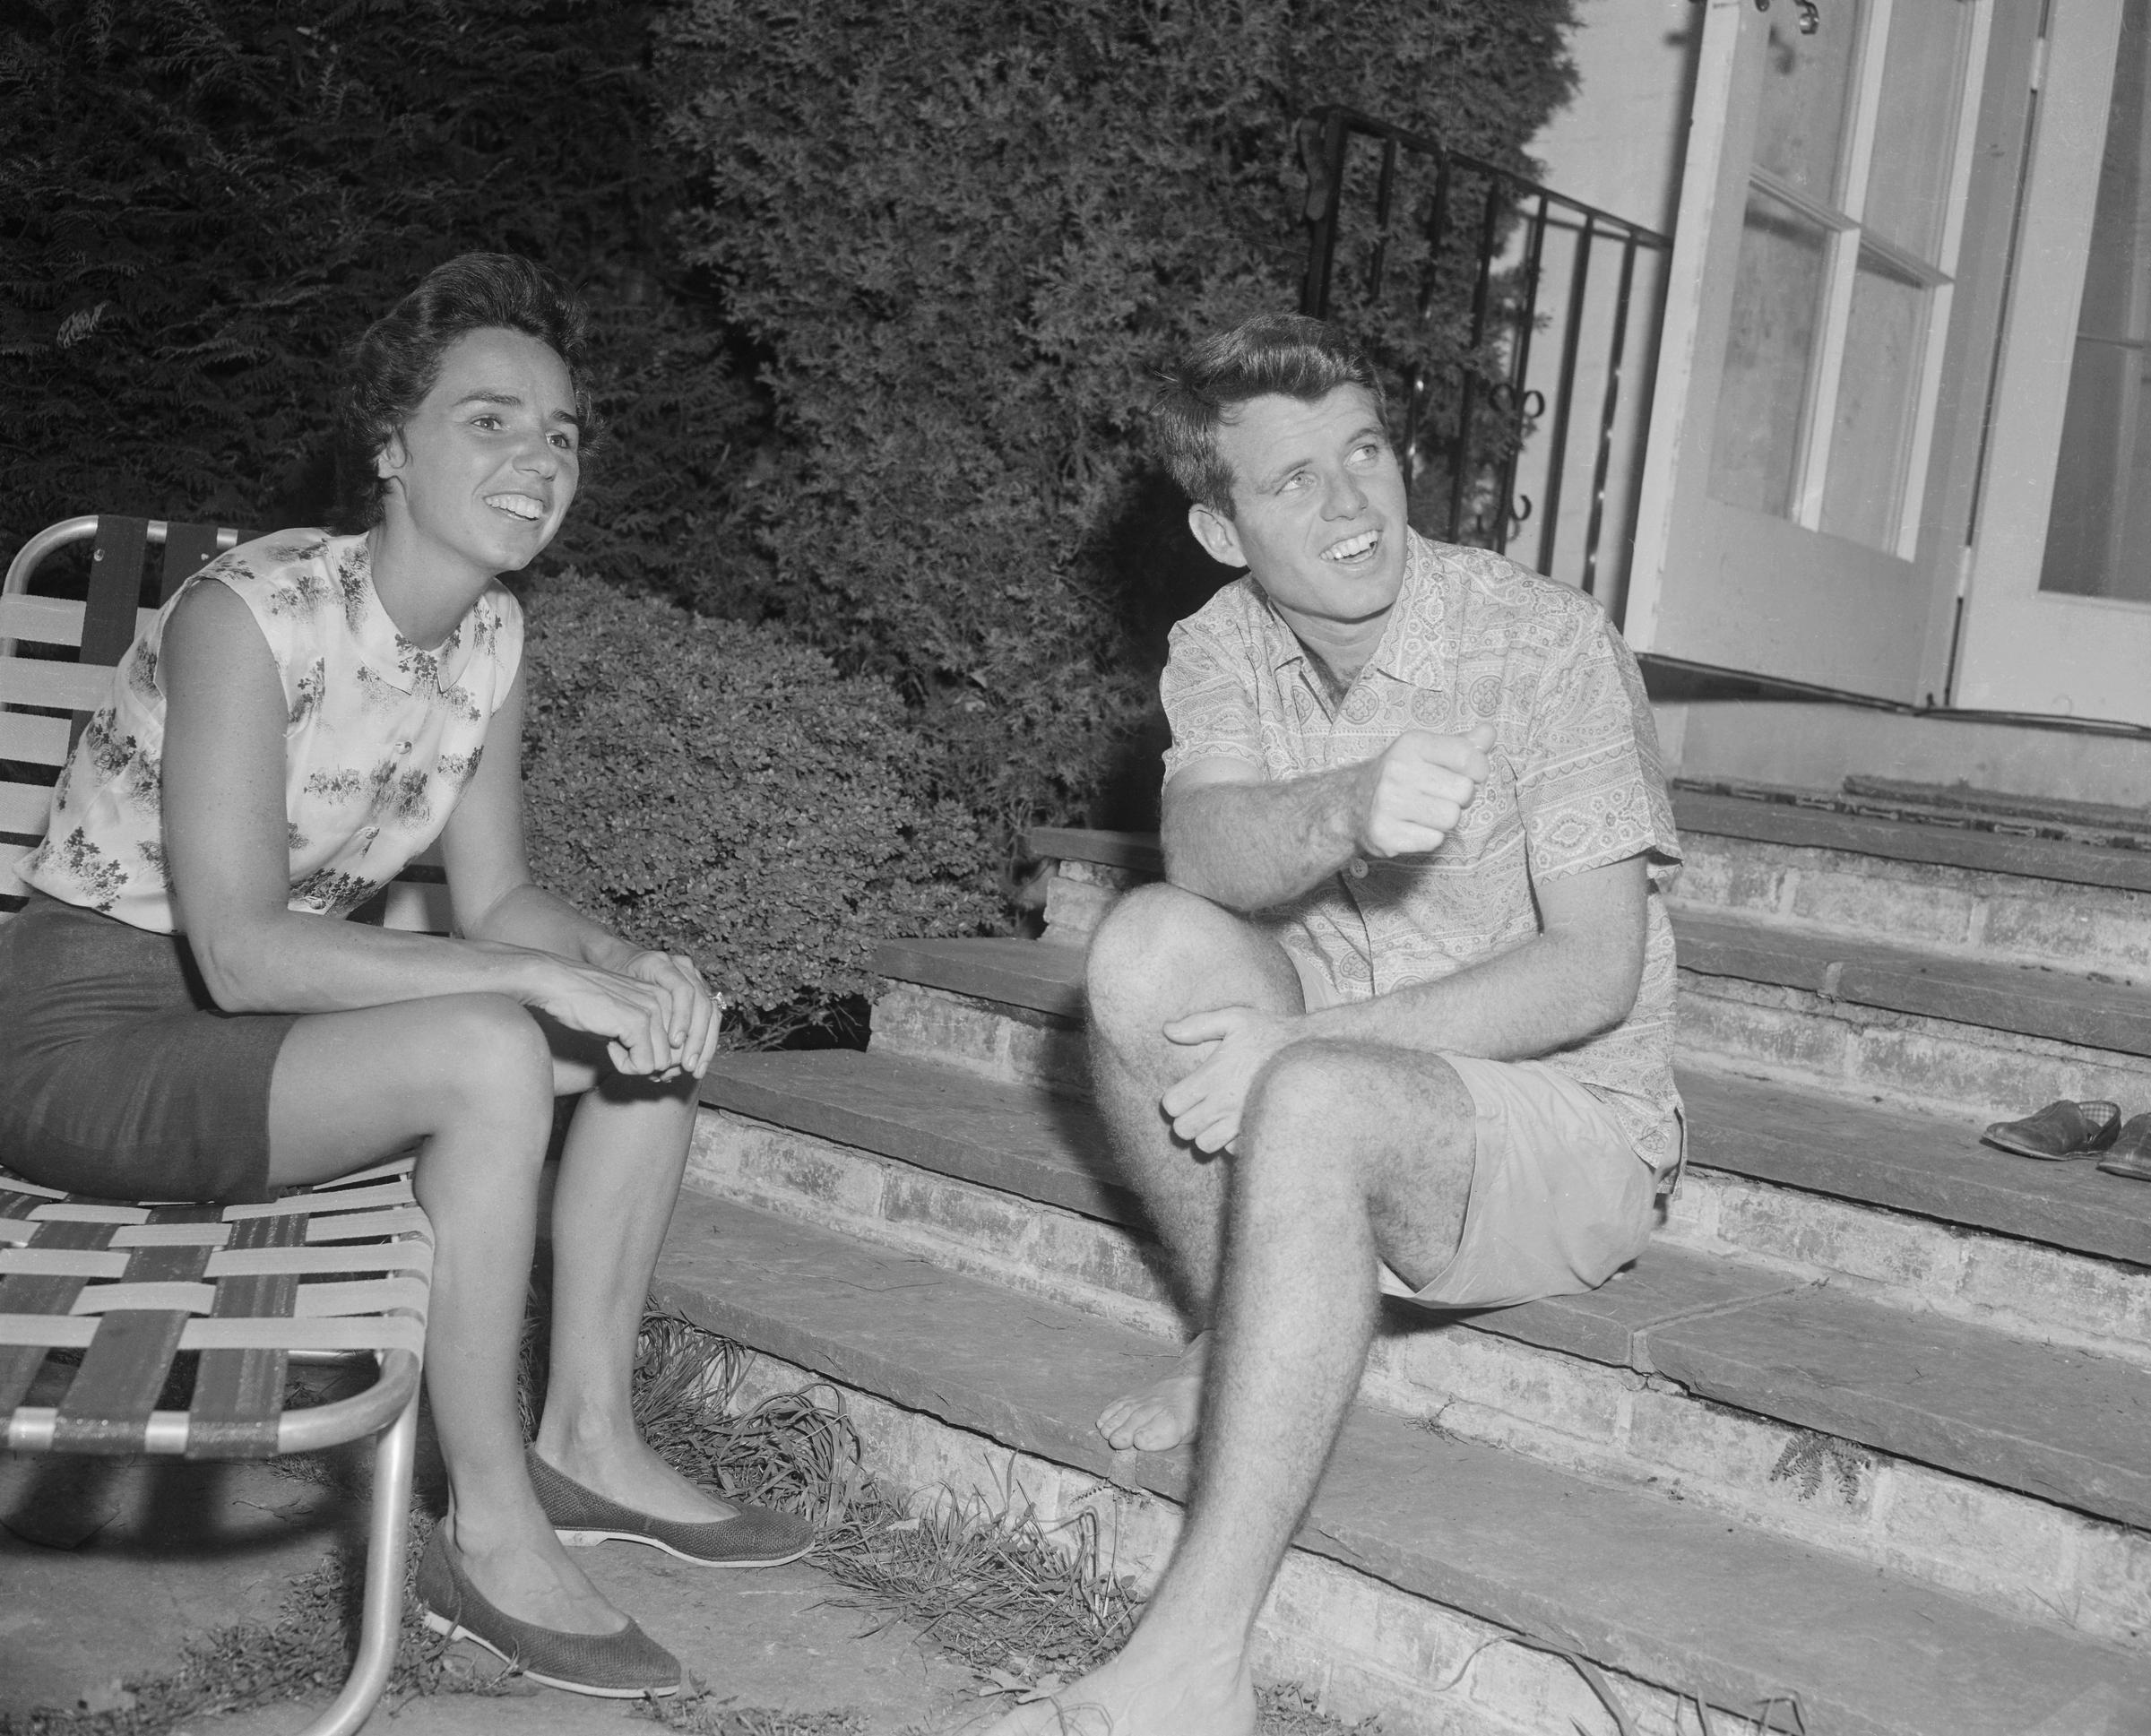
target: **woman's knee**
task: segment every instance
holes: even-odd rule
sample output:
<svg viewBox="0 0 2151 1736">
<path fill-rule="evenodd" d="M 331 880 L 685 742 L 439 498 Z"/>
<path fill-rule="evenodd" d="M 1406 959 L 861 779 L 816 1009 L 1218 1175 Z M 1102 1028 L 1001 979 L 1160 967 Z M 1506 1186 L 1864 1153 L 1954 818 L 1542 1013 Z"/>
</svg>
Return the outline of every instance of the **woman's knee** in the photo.
<svg viewBox="0 0 2151 1736">
<path fill-rule="evenodd" d="M 1297 1011 L 1301 1002 L 1298 978 L 1281 946 L 1244 918 L 1186 890 L 1154 882 L 1129 891 L 1109 910 L 1092 942 L 1084 970 L 1091 1022 L 1109 1030 L 1126 1025 L 1153 1032 L 1158 1023 L 1191 1010 L 1231 1004 L 1257 1005 Z"/>
<path fill-rule="evenodd" d="M 469 993 L 415 1004 L 428 1027 L 423 1035 L 441 1061 L 434 1088 L 448 1103 L 469 1111 L 497 1116 L 518 1113 L 550 1121 L 552 1101 L 552 1054 L 547 1036 L 525 1006 L 505 996 Z"/>
</svg>

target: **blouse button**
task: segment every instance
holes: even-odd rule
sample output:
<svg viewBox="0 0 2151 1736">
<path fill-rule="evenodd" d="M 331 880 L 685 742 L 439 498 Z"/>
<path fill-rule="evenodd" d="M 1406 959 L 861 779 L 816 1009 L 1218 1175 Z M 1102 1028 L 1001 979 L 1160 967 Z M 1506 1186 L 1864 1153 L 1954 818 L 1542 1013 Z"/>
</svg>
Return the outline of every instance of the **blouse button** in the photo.
<svg viewBox="0 0 2151 1736">
<path fill-rule="evenodd" d="M 1368 864 L 1364 859 L 1355 857 L 1349 863 L 1349 873 L 1354 879 L 1363 879 L 1369 872 Z"/>
<path fill-rule="evenodd" d="M 410 753 L 413 744 L 410 739 L 399 740 L 393 744 L 393 751 L 398 756 L 406 756 Z"/>
</svg>

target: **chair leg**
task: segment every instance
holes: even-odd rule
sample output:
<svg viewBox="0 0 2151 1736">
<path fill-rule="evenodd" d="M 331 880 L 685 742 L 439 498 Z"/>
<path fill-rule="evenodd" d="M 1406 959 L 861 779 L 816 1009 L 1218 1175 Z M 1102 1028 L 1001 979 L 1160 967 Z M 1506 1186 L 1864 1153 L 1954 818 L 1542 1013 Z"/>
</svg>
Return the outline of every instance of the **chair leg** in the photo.
<svg viewBox="0 0 2151 1736">
<path fill-rule="evenodd" d="M 367 1720 L 385 1687 L 395 1656 L 402 1616 L 408 1524 L 414 1475 L 419 1393 L 415 1386 L 410 1400 L 393 1423 L 377 1436 L 359 1648 L 351 1672 L 337 1699 L 301 1736 L 352 1736 Z"/>
</svg>

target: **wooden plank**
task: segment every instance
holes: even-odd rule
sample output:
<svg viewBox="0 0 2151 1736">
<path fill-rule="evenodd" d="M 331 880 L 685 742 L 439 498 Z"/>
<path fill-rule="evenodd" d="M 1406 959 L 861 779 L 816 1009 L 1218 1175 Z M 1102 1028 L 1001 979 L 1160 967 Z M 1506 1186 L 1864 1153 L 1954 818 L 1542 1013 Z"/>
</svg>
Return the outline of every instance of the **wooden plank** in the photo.
<svg viewBox="0 0 2151 1736">
<path fill-rule="evenodd" d="M 2064 1346 L 2013 1338 L 1970 1321 L 1884 1306 L 1835 1286 L 1813 1286 L 1651 1330 L 1646 1342 L 1655 1369 L 1705 1397 L 2133 1526 L 2151 1526 L 2151 1458 L 2144 1446 L 2146 1419 L 2151 1416 L 2151 1369 Z"/>
<path fill-rule="evenodd" d="M 25 896 L 29 889 L 20 874 L 20 865 L 34 849 L 32 845 L 0 842 L 0 895 Z"/>
<path fill-rule="evenodd" d="M 1886 1208 L 2103 1257 L 2151 1266 L 2151 1192 L 2139 1182 L 2102 1174 L 2091 1163 L 2043 1163 L 2008 1155 L 1978 1143 L 1979 1118 L 1958 1123 L 1829 1096 L 1815 1090 L 1682 1067 L 1675 1070 L 1688 1111 L 1692 1163 L 1812 1193 Z"/>
<path fill-rule="evenodd" d="M 1009 937 L 986 939 L 885 941 L 875 949 L 872 969 L 883 976 L 914 982 L 988 1000 L 997 1000 L 1071 1019 L 1082 1017 L 1083 949 L 1060 944 Z"/>
<path fill-rule="evenodd" d="M 2102 1681 L 2128 1706 L 2151 1695 L 2151 1659 L 2047 1624 L 2004 1616 L 1955 1594 L 1653 1491 L 1600 1483 L 1499 1447 L 1447 1438 L 1412 1421 L 1355 1408 L 1296 1542 L 1302 1547 L 1505 1628 L 1559 1637 L 1596 1662 L 1733 1706 L 1797 1690 L 1810 1730 L 1837 1736 L 2017 1736 Z M 703 1326 L 816 1374 L 1094 1477 L 1186 1498 L 1193 1468 L 1189 1453 L 1112 1455 L 1093 1423 L 1107 1401 L 1156 1376 L 1166 1345 L 1115 1324 L 834 1232 L 689 1191 L 682 1196 L 652 1288 L 655 1298 Z"/>
<path fill-rule="evenodd" d="M 1041 826 L 1030 828 L 1024 836 L 1027 853 L 1039 859 L 1074 860 L 1117 868 L 1155 877 L 1163 874 L 1161 847 L 1157 833 Z"/>
<path fill-rule="evenodd" d="M 2017 837 L 1965 828 L 1924 825 L 1704 792 L 1675 790 L 1672 799 L 1680 832 L 1835 851 L 2088 885 L 2151 892 L 2151 851 L 2111 849 L 2065 841 Z"/>
<path fill-rule="evenodd" d="M 1671 913 L 1682 971 L 1797 989 L 1834 1000 L 2129 1054 L 2151 1056 L 2151 990 L 2029 965 L 1995 963 L 1772 923 L 1767 920 L 1675 908 Z"/>
</svg>

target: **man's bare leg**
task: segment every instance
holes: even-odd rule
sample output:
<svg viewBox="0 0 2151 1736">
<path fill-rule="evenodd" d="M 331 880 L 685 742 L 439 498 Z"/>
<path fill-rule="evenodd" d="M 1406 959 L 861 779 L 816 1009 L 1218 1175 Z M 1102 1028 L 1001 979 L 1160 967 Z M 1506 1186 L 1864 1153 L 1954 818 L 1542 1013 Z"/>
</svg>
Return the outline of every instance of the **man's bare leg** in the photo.
<svg viewBox="0 0 2151 1736">
<path fill-rule="evenodd" d="M 1447 1261 L 1461 1236 L 1474 1147 L 1473 1108 L 1461 1080 L 1438 1058 L 1402 1050 L 1312 1041 L 1284 1049 L 1264 1071 L 1247 1106 L 1233 1178 L 1212 1378 L 1195 1498 L 1176 1554 L 1128 1645 L 1116 1658 L 1046 1702 L 1012 1713 L 989 1736 L 1042 1736 L 1065 1730 L 1109 1736 L 1251 1736 L 1257 1722 L 1248 1654 L 1255 1619 L 1320 1476 L 1359 1383 L 1377 1309 L 1377 1251 L 1409 1281 L 1426 1282 Z"/>
<path fill-rule="evenodd" d="M 1164 1450 L 1195 1437 L 1198 1424 L 1227 1197 L 1226 1159 L 1205 1155 L 1175 1136 L 1159 1102 L 1167 1089 L 1199 1064 L 1206 1050 L 1167 1041 L 1161 1027 L 1189 1014 L 1237 1004 L 1295 1014 L 1303 1008 L 1298 976 L 1281 946 L 1247 922 L 1205 899 L 1156 883 L 1131 892 L 1111 909 L 1093 942 L 1088 960 L 1089 1046 L 1094 1092 L 1123 1173 L 1137 1191 L 1172 1259 L 1182 1307 L 1198 1332 L 1171 1371 L 1108 1405 L 1097 1425 L 1113 1447 Z"/>
</svg>

